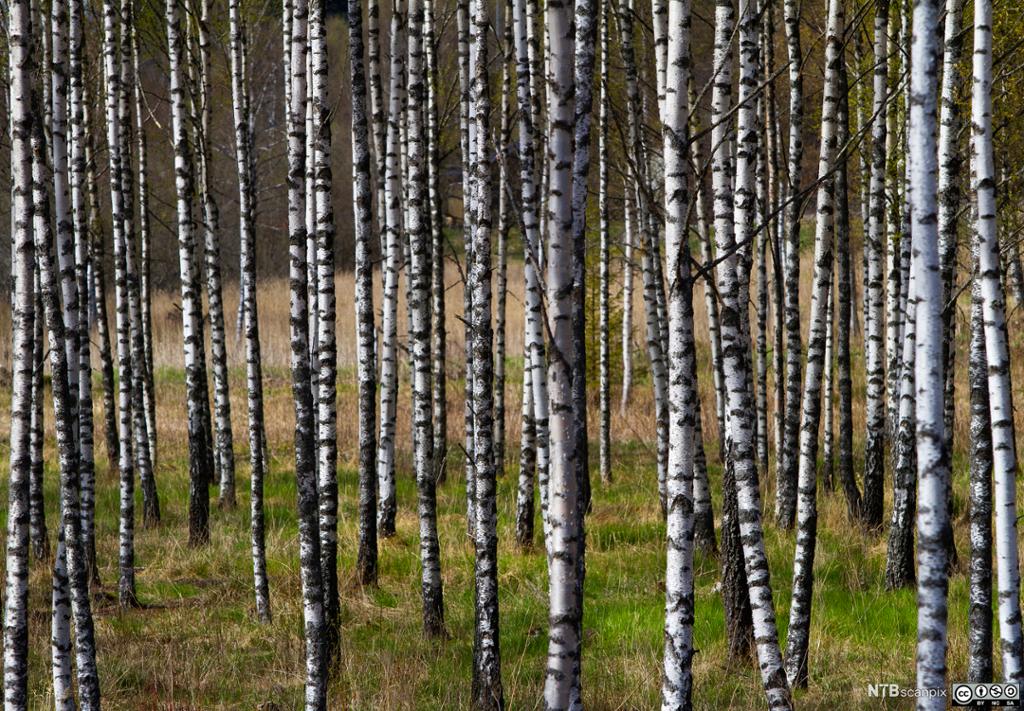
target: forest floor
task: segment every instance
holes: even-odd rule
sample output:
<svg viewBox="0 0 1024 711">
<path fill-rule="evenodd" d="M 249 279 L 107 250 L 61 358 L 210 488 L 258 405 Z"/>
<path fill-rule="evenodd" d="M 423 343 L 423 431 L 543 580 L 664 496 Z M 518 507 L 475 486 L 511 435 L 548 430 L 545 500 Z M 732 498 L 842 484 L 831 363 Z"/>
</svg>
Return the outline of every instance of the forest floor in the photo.
<svg viewBox="0 0 1024 711">
<path fill-rule="evenodd" d="M 198 550 L 187 546 L 188 470 L 179 312 L 172 294 L 155 294 L 154 316 L 159 435 L 157 476 L 163 519 L 157 528 L 143 528 L 137 502 L 136 556 L 141 609 L 120 610 L 116 605 L 118 486 L 103 445 L 100 382 L 96 376 L 97 542 L 103 584 L 94 597 L 104 708 L 139 710 L 232 709 L 292 710 L 302 706 L 303 654 L 295 490 L 286 283 L 271 281 L 259 288 L 270 468 L 266 483 L 267 546 L 273 623 L 265 626 L 255 621 L 249 539 L 249 475 L 243 363 L 239 342 L 229 342 L 238 506 L 232 510 L 211 507 L 212 544 Z M 356 410 L 351 275 L 338 275 L 339 393 L 339 572 L 342 583 L 342 654 L 330 691 L 332 707 L 364 710 L 469 708 L 473 631 L 473 546 L 466 534 L 465 493 L 461 472 L 462 411 L 460 290 L 452 271 L 447 294 L 449 335 L 449 478 L 437 491 L 448 640 L 430 642 L 422 637 L 415 488 L 411 472 L 407 368 L 403 357 L 398 415 L 398 535 L 380 542 L 380 585 L 366 589 L 352 582 L 357 540 Z M 659 706 L 664 609 L 665 530 L 657 501 L 652 397 L 641 346 L 635 349 L 636 379 L 629 409 L 618 412 L 618 386 L 613 391 L 613 483 L 597 482 L 597 444 L 592 441 L 593 511 L 588 517 L 583 663 L 584 697 L 588 710 L 653 709 Z M 796 692 L 799 709 L 911 708 L 911 702 L 869 697 L 868 684 L 914 685 L 916 610 L 914 590 L 884 590 L 886 535 L 864 531 L 848 519 L 844 495 L 821 488 L 811 637 L 809 690 Z M 514 544 L 514 505 L 518 455 L 522 354 L 521 262 L 510 262 L 506 473 L 498 485 L 502 672 L 508 709 L 539 709 L 547 646 L 547 573 L 538 517 L 536 547 L 524 552 Z M 716 558 L 696 555 L 695 706 L 700 709 L 760 709 L 765 703 L 755 663 L 728 661 Z M 30 661 L 32 708 L 53 708 L 49 664 L 50 572 L 46 563 L 34 563 L 31 572 Z M 790 599 L 794 534 L 772 525 L 774 464 L 761 476 L 767 544 L 780 637 L 784 641 Z M 705 433 L 716 515 L 721 513 L 721 478 L 702 298 L 694 294 Z M 957 546 L 963 561 L 967 557 L 966 368 L 958 367 L 954 500 Z M 967 582 L 962 565 L 950 584 L 950 681 L 966 677 Z M 861 470 L 864 385 L 859 336 L 854 338 L 855 470 Z M 46 450 L 47 519 L 52 541 L 56 516 L 56 462 L 51 431 Z M 8 431 L 9 387 L 0 388 L 0 432 Z M 642 306 L 636 293 L 636 339 L 642 332 Z M 957 328 L 961 364 L 968 329 Z M 591 399 L 590 422 L 597 424 L 596 386 Z M 1015 359 L 1014 380 L 1024 382 L 1020 359 Z M 0 462 L 8 459 L 6 436 L 0 443 Z M 5 525 L 6 507 L 0 503 L 0 525 Z M 2 478 L 0 496 L 6 502 L 6 477 Z M 886 479 L 887 515 L 892 480 Z M 621 362 L 613 342 L 613 364 Z M 1015 336 L 1014 352 L 1024 347 Z"/>
</svg>

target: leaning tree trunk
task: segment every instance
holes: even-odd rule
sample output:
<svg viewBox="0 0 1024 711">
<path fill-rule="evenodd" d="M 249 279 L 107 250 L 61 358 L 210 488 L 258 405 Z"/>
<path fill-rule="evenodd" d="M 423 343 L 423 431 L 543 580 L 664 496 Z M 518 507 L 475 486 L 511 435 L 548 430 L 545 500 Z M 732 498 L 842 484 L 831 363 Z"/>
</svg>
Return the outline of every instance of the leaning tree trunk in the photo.
<svg viewBox="0 0 1024 711">
<path fill-rule="evenodd" d="M 32 26 L 29 0 L 12 0 L 8 6 L 8 40 L 10 83 L 11 160 L 13 249 L 11 270 L 13 287 L 12 330 L 12 390 L 10 436 L 10 457 L 5 564 L 4 647 L 4 701 L 7 708 L 24 709 L 28 707 L 29 636 L 28 621 L 29 532 L 28 489 L 31 462 L 30 441 L 34 310 L 33 287 L 34 254 L 31 223 L 33 214 L 30 136 L 35 118 L 30 106 L 32 79 Z"/>
<path fill-rule="evenodd" d="M 300 566 L 305 634 L 305 707 L 307 711 L 327 709 L 327 660 L 325 654 L 325 628 L 318 517 L 317 465 L 315 446 L 313 399 L 311 385 L 307 281 L 305 204 L 305 122 L 307 95 L 307 0 L 296 0 L 293 6 L 289 70 L 291 101 L 288 117 L 288 211 L 290 275 L 290 325 L 292 386 L 295 414 L 295 468 L 297 483 Z"/>
<path fill-rule="evenodd" d="M 43 187 L 46 177 L 43 127 L 37 123 L 34 128 L 33 150 L 34 200 L 37 206 L 34 240 L 41 295 L 47 323 L 55 429 L 60 475 L 61 541 L 58 546 L 58 568 L 62 568 L 61 553 L 65 555 L 71 617 L 74 621 L 74 651 L 81 705 L 84 710 L 99 710 L 100 693 L 93 622 L 90 603 L 88 566 L 83 551 L 81 536 L 79 461 L 74 402 L 77 394 L 71 387 L 69 353 L 77 361 L 77 348 L 68 342 L 65 320 L 69 315 L 77 316 L 77 292 L 73 270 L 59 270 L 64 273 L 59 277 L 53 253 L 46 191 Z M 62 128 L 55 124 L 53 134 L 56 140 L 54 148 L 55 165 L 66 164 L 66 146 L 63 142 Z M 60 291 L 69 291 L 74 311 L 69 308 L 65 298 L 63 314 Z M 60 248 L 70 250 L 70 234 L 57 238 Z M 71 288 L 59 289 L 58 280 L 66 287 L 71 281 Z M 63 50 L 64 38 L 54 48 Z M 53 94 L 62 102 L 63 91 Z M 44 314 L 36 313 L 35 317 L 40 320 Z M 69 678 L 68 695 L 71 691 Z"/>
<path fill-rule="evenodd" d="M 692 661 L 694 653 L 693 625 L 694 617 L 694 409 L 696 376 L 692 354 L 695 348 L 693 326 L 690 256 L 687 244 L 687 213 L 689 208 L 688 165 L 688 93 L 690 50 L 690 4 L 688 0 L 670 0 L 668 4 L 668 37 L 663 138 L 663 153 L 665 160 L 664 198 L 668 284 L 668 348 L 670 413 L 668 478 L 666 483 L 668 503 L 664 649 L 662 685 L 662 709 L 692 709 Z"/>
<path fill-rule="evenodd" d="M 425 134 L 422 118 L 422 108 L 426 93 L 425 86 L 422 27 L 424 22 L 422 0 L 410 0 L 408 7 L 408 100 L 404 108 L 408 130 L 408 156 L 409 168 L 406 199 L 407 233 L 409 237 L 412 260 L 410 267 L 412 330 L 410 334 L 414 369 L 412 382 L 413 412 L 414 465 L 418 492 L 417 508 L 420 540 L 422 610 L 425 635 L 429 637 L 444 635 L 443 589 L 440 566 L 440 549 L 437 530 L 436 482 L 434 473 L 431 389 L 431 373 L 430 293 L 432 240 L 429 231 L 427 208 Z"/>
<path fill-rule="evenodd" d="M 250 520 L 255 599 L 257 618 L 266 624 L 271 621 L 271 613 L 266 558 L 263 486 L 267 468 L 261 361 L 256 293 L 256 265 L 253 175 L 249 124 L 248 88 L 245 81 L 246 47 L 239 0 L 233 0 L 229 3 L 233 114 L 235 127 L 235 143 L 239 188 L 239 225 L 242 274 L 241 297 L 243 304 L 243 327 L 245 336 L 248 426 L 250 454 Z"/>
<path fill-rule="evenodd" d="M 714 81 L 712 89 L 711 110 L 712 180 L 715 244 L 723 258 L 716 275 L 716 290 L 722 298 L 722 310 L 719 314 L 723 379 L 728 375 L 726 371 L 727 341 L 724 328 L 725 294 L 721 291 L 724 278 L 730 289 L 734 288 L 735 270 L 732 181 L 734 170 L 731 151 L 732 129 L 728 115 L 732 107 L 732 84 L 733 58 L 731 44 L 735 23 L 734 10 L 731 0 L 720 0 L 716 3 L 714 64 Z M 739 497 L 736 475 L 738 450 L 733 449 L 728 384 L 724 379 L 725 389 L 725 430 L 721 434 L 727 459 L 723 462 L 722 565 L 722 590 L 731 659 L 749 658 L 754 638 L 750 595 L 748 591 L 740 524 Z M 745 316 L 746 298 L 733 299 L 732 362 L 735 366 L 745 365 L 745 349 L 739 335 L 739 320 Z M 741 382 L 739 387 L 746 395 L 746 384 Z M 744 305 L 742 313 L 737 300 Z"/>
<path fill-rule="evenodd" d="M 167 4 L 166 21 L 170 62 L 170 89 L 175 172 L 177 231 L 182 304 L 184 356 L 187 396 L 187 420 L 189 447 L 189 542 L 193 547 L 209 543 L 209 482 L 213 481 L 212 463 L 205 414 L 208 410 L 207 384 L 203 343 L 201 305 L 197 266 L 194 259 L 195 239 L 192 215 L 192 160 L 186 124 L 184 82 L 182 63 L 184 50 L 182 33 L 180 0 L 170 0 Z"/>
<path fill-rule="evenodd" d="M 996 216 L 991 97 L 992 71 L 992 5 L 990 0 L 975 0 L 972 100 L 972 188 L 977 200 L 974 224 L 974 240 L 978 254 L 977 278 L 980 282 L 988 370 L 989 414 L 991 427 L 993 462 L 993 487 L 999 626 L 1004 680 L 1020 684 L 1022 674 L 1022 648 L 1015 478 L 1017 469 L 1012 397 L 1005 313 L 1005 297 L 1001 281 Z M 944 549 L 933 551 L 936 578 L 945 581 L 938 563 L 944 563 Z M 946 501 L 944 496 L 935 505 L 945 509 Z M 923 368 L 919 355 L 918 367 Z"/>
<path fill-rule="evenodd" d="M 529 26 L 533 19 L 526 0 L 514 0 L 513 17 L 515 25 L 516 59 L 521 198 L 520 203 L 521 226 L 524 237 L 524 259 L 525 299 L 524 311 L 526 362 L 532 389 L 533 421 L 535 440 L 535 467 L 541 500 L 541 517 L 546 543 L 548 539 L 547 496 L 547 483 L 549 456 L 549 409 L 546 369 L 541 274 L 544 260 L 539 225 L 538 188 L 535 152 L 535 119 L 529 41 L 530 37 Z M 517 496 L 517 531 L 521 532 L 519 542 L 525 544 L 533 539 L 533 481 L 526 487 L 521 481 Z"/>
<path fill-rule="evenodd" d="M 884 489 L 886 415 L 885 390 L 886 382 L 882 332 L 885 318 L 883 298 L 883 257 L 885 233 L 886 196 L 885 188 L 887 131 L 888 85 L 887 35 L 889 0 L 876 0 L 874 35 L 873 123 L 871 129 L 871 147 L 869 204 L 869 221 L 865 234 L 866 269 L 865 318 L 866 424 L 862 514 L 865 523 L 874 527 L 881 525 Z"/>
<path fill-rule="evenodd" d="M 730 175 L 718 170 L 714 172 L 716 200 L 716 247 L 723 260 L 717 275 L 719 292 L 722 298 L 721 329 L 728 400 L 727 433 L 737 495 L 739 529 L 752 614 L 755 643 L 763 682 L 770 709 L 790 709 L 792 703 L 779 645 L 761 519 L 761 508 L 754 446 L 755 414 L 749 369 L 748 348 L 742 321 L 746 319 L 747 296 L 739 278 L 740 243 L 733 234 L 731 195 L 726 184 Z M 757 56 L 757 13 L 750 0 L 743 0 L 740 13 L 741 60 L 739 108 L 737 122 L 739 147 L 735 173 L 738 193 L 753 196 L 755 130 L 754 75 Z M 716 10 L 716 38 L 730 36 L 733 13 L 730 0 L 719 0 Z M 741 240 L 752 237 L 751 225 L 743 219 L 743 204 L 737 204 L 738 232 Z M 714 85 L 719 101 L 729 102 L 724 94 L 723 77 L 718 76 Z M 718 154 L 728 152 L 728 142 L 724 141 L 715 148 Z M 729 50 L 716 44 L 716 55 Z"/>
<path fill-rule="evenodd" d="M 911 60 L 908 165 L 914 257 L 912 265 L 916 305 L 915 396 L 918 485 L 918 592 L 917 685 L 919 689 L 946 689 L 947 550 L 949 454 L 944 433 L 943 328 L 942 278 L 940 274 L 936 209 L 936 96 L 938 61 L 938 39 L 935 32 L 939 17 L 938 0 L 919 0 L 914 6 Z M 918 699 L 918 709 L 945 709 L 945 698 L 936 696 Z M 1009 668 L 1007 677 L 1017 680 Z"/>
<path fill-rule="evenodd" d="M 361 0 L 349 0 L 348 4 L 352 118 L 351 131 L 353 163 L 353 199 L 355 230 L 355 246 L 358 392 L 359 396 L 359 536 L 357 563 L 357 577 L 362 585 L 375 585 L 377 578 L 376 472 L 376 416 L 375 405 L 376 385 L 372 269 L 372 197 L 367 110 L 367 82 L 363 62 L 362 5 Z"/>
<path fill-rule="evenodd" d="M 813 288 L 811 298 L 807 361 L 802 396 L 798 486 L 797 541 L 794 558 L 793 591 L 787 637 L 786 672 L 792 687 L 806 687 L 808 678 L 808 657 L 814 573 L 813 568 L 817 538 L 817 461 L 818 433 L 822 402 L 821 384 L 828 339 L 827 329 L 831 329 L 831 289 L 833 265 L 835 183 L 832 173 L 836 158 L 837 122 L 840 98 L 839 63 L 843 61 L 842 47 L 844 24 L 842 0 L 830 0 L 826 36 L 825 75 L 823 92 L 814 253 Z M 830 390 L 824 394 L 827 407 L 832 408 L 832 394 Z"/>
</svg>

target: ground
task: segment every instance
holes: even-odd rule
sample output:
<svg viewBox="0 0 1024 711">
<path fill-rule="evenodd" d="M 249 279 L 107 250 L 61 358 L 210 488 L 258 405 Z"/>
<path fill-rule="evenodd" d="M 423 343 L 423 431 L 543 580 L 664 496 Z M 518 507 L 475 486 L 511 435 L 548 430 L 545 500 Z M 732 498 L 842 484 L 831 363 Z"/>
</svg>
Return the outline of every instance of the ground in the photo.
<svg viewBox="0 0 1024 711">
<path fill-rule="evenodd" d="M 238 480 L 238 507 L 211 510 L 212 544 L 199 550 L 187 547 L 187 458 L 180 338 L 171 296 L 159 298 L 156 309 L 159 454 L 157 473 L 163 519 L 157 528 L 141 528 L 141 503 L 136 505 L 139 609 L 117 609 L 117 483 L 97 431 L 98 488 L 97 536 L 103 585 L 93 598 L 105 709 L 293 709 L 301 707 L 303 655 L 290 391 L 283 300 L 279 283 L 261 292 L 271 464 L 266 484 L 267 544 L 273 623 L 255 621 L 249 541 L 248 455 L 243 370 L 237 343 L 232 344 L 232 400 Z M 466 530 L 460 455 L 462 388 L 455 362 L 449 367 L 450 478 L 437 490 L 448 640 L 428 641 L 421 634 L 415 488 L 410 469 L 407 408 L 399 408 L 398 535 L 380 543 L 380 585 L 365 589 L 352 582 L 356 549 L 355 380 L 351 364 L 351 284 L 339 282 L 339 402 L 340 488 L 339 573 L 342 583 L 342 655 L 329 692 L 333 709 L 466 709 L 470 698 L 473 615 L 473 547 Z M 588 519 L 583 663 L 584 696 L 588 709 L 654 709 L 659 703 L 664 606 L 665 531 L 657 502 L 650 387 L 639 350 L 632 403 L 624 415 L 614 408 L 613 483 L 597 482 L 597 445 L 593 442 L 594 507 Z M 851 524 L 841 492 L 820 490 L 820 513 L 810 654 L 810 688 L 796 693 L 799 709 L 911 708 L 909 703 L 869 697 L 868 684 L 891 683 L 913 687 L 916 612 L 914 592 L 884 590 L 885 537 Z M 524 552 L 513 543 L 521 358 L 509 356 L 507 470 L 499 485 L 499 559 L 502 669 L 508 709 L 539 709 L 547 643 L 547 575 L 542 543 Z M 758 709 L 765 704 L 755 664 L 727 660 L 717 559 L 697 554 L 695 704 L 698 709 Z M 49 674 L 49 569 L 34 562 L 31 579 L 31 707 L 52 708 Z M 791 587 L 794 533 L 767 525 L 767 546 L 780 635 L 784 641 Z M 950 680 L 964 679 L 966 668 L 967 580 L 960 571 L 950 583 Z M 716 514 L 721 511 L 721 474 L 710 387 L 702 369 L 701 388 Z M 966 558 L 966 462 L 956 457 L 957 547 Z M 51 537 L 56 516 L 56 467 L 51 436 L 47 446 L 47 508 Z M 863 370 L 855 360 L 856 464 L 860 470 L 863 423 Z M 510 300 L 510 354 L 521 354 L 521 310 L 515 294 Z M 774 469 L 761 475 L 763 506 L 771 520 Z M 449 290 L 449 316 L 454 324 L 462 293 Z M 963 408 L 957 421 L 958 451 L 966 443 Z M 453 330 L 449 353 L 461 353 L 460 334 Z M 6 390 L 0 402 L 0 420 L 10 416 Z M 703 317 L 703 298 L 696 297 L 698 324 Z M 102 427 L 102 405 L 97 397 L 96 422 Z M 706 343 L 701 340 L 699 358 L 707 363 Z M 408 396 L 408 380 L 401 381 L 401 398 Z M 596 423 L 596 391 L 590 415 Z M 0 461 L 8 458 L 5 438 Z"/>
</svg>

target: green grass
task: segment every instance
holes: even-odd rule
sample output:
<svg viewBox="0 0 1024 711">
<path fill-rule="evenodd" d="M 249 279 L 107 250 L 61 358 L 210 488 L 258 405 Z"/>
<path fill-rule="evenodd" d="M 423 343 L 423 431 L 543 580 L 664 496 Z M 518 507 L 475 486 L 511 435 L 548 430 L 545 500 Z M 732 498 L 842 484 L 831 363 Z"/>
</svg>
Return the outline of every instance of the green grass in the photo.
<svg viewBox="0 0 1024 711">
<path fill-rule="evenodd" d="M 184 384 L 180 374 L 163 368 L 158 376 L 161 430 L 158 482 L 164 519 L 156 529 L 137 528 L 138 589 L 143 608 L 122 611 L 116 607 L 117 485 L 97 436 L 99 466 L 97 530 L 103 586 L 94 595 L 103 693 L 107 709 L 291 709 L 300 707 L 303 676 L 295 492 L 288 422 L 272 423 L 272 469 L 266 484 L 267 538 L 273 623 L 261 626 L 253 616 L 248 521 L 248 473 L 241 372 L 233 374 L 239 505 L 235 510 L 212 509 L 212 544 L 199 550 L 187 547 L 187 460 L 180 422 Z M 421 636 L 415 485 L 408 471 L 399 471 L 398 535 L 380 543 L 380 586 L 364 589 L 351 582 L 356 549 L 357 479 L 353 469 L 354 441 L 341 441 L 340 574 L 342 582 L 342 658 L 331 686 L 332 709 L 466 709 L 469 703 L 473 634 L 473 549 L 465 531 L 465 502 L 459 461 L 449 463 L 450 480 L 439 488 L 438 501 L 448 640 L 430 642 Z M 648 442 L 617 442 L 612 485 L 594 484 L 594 509 L 587 521 L 588 536 L 583 676 L 588 709 L 650 709 L 658 706 L 664 606 L 664 528 L 657 503 L 653 459 Z M 867 683 L 913 684 L 916 611 L 913 591 L 884 591 L 885 539 L 848 523 L 841 494 L 822 492 L 810 657 L 811 688 L 797 693 L 799 708 L 899 708 L 898 702 L 867 698 Z M 506 700 L 510 709 L 539 708 L 547 642 L 547 576 L 542 544 L 527 552 L 514 547 L 515 456 L 508 457 L 510 470 L 499 482 L 501 645 Z M 754 664 L 727 660 L 723 612 L 717 588 L 718 561 L 699 553 L 696 560 L 695 703 L 700 709 L 761 709 L 764 699 Z M 31 580 L 31 707 L 52 707 L 49 677 L 49 575 L 47 565 L 34 562 Z M 793 534 L 768 525 L 766 539 L 781 635 L 784 639 L 791 585 Z M 962 573 L 952 580 L 950 591 L 950 677 L 963 678 L 965 670 L 967 586 Z M 56 518 L 56 472 L 49 442 L 46 492 L 51 536 Z M 267 387 L 276 413 L 290 413 L 286 384 Z M 716 511 L 720 511 L 720 469 L 714 460 L 711 473 Z M 354 412 L 352 388 L 344 388 L 340 410 L 346 418 Z M 956 531 L 962 557 L 967 552 L 963 520 Z M 717 443 L 706 443 L 713 460 Z"/>
</svg>

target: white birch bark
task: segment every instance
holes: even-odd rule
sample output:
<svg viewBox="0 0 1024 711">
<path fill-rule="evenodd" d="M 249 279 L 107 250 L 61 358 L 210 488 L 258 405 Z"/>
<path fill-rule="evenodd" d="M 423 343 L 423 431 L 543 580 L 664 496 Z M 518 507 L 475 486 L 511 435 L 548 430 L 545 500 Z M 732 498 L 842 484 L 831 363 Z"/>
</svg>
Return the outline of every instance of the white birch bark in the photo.
<svg viewBox="0 0 1024 711">
<path fill-rule="evenodd" d="M 943 304 L 937 229 L 936 132 L 939 49 L 939 0 L 919 0 L 914 6 L 910 63 L 908 160 L 913 258 L 912 262 L 916 307 L 915 384 L 916 446 L 918 477 L 917 529 L 918 592 L 917 685 L 919 689 L 946 689 L 947 548 L 946 533 L 949 522 L 947 487 L 951 464 L 943 430 Z M 918 698 L 917 709 L 945 709 L 946 699 L 938 696 Z M 1015 678 L 1010 667 L 1007 678 Z"/>
<path fill-rule="evenodd" d="M 28 617 L 29 534 L 28 487 L 31 461 L 29 440 L 31 413 L 33 330 L 35 315 L 33 292 L 33 273 L 34 253 L 31 222 L 33 215 L 30 137 L 34 116 L 30 106 L 32 79 L 32 24 L 29 0 L 12 0 L 8 6 L 8 40 L 10 83 L 12 214 L 12 298 L 12 390 L 10 440 L 10 458 L 5 565 L 4 646 L 4 702 L 6 708 L 23 709 L 28 707 L 28 664 L 29 650 Z"/>
<path fill-rule="evenodd" d="M 245 80 L 246 48 L 239 0 L 229 2 L 233 116 L 235 133 L 235 151 L 239 185 L 239 225 L 242 274 L 243 328 L 245 334 L 248 434 L 250 454 L 250 544 L 253 566 L 254 592 L 257 618 L 266 624 L 272 619 L 266 561 L 263 485 L 267 469 L 261 359 L 256 294 L 256 262 L 254 204 L 248 88 Z"/>
<path fill-rule="evenodd" d="M 994 164 L 992 121 L 992 3 L 988 0 L 976 0 L 974 8 L 974 39 L 971 123 L 972 190 L 976 196 L 974 239 L 978 253 L 978 279 L 980 283 L 988 369 L 989 411 L 992 441 L 993 467 L 993 495 L 1000 646 L 1004 680 L 1020 683 L 1022 675 L 1022 651 L 1016 493 L 1015 483 L 1017 464 L 1013 419 L 1013 411 L 1005 314 L 1005 296 L 1001 283 L 995 193 L 996 178 Z M 938 505 L 945 506 L 945 498 Z"/>
<path fill-rule="evenodd" d="M 377 472 L 378 480 L 378 530 L 380 537 L 394 536 L 396 507 L 395 490 L 395 424 L 397 400 L 397 305 L 398 273 L 401 258 L 400 233 L 402 229 L 399 116 L 404 99 L 405 28 L 403 0 L 394 0 L 391 25 L 391 58 L 388 121 L 386 143 L 385 198 L 386 205 L 385 228 L 382 249 L 384 255 L 380 353 L 380 430 L 378 442 Z"/>
<path fill-rule="evenodd" d="M 687 213 L 689 208 L 688 163 L 688 88 L 690 68 L 690 4 L 687 0 L 669 0 L 663 139 L 665 230 L 668 280 L 669 400 L 670 404 L 668 476 L 666 483 L 668 505 L 665 610 L 665 637 L 662 684 L 662 710 L 692 708 L 692 677 L 694 602 L 694 410 L 695 375 L 692 354 L 694 343 L 692 308 L 692 288 L 687 241 Z"/>
</svg>

